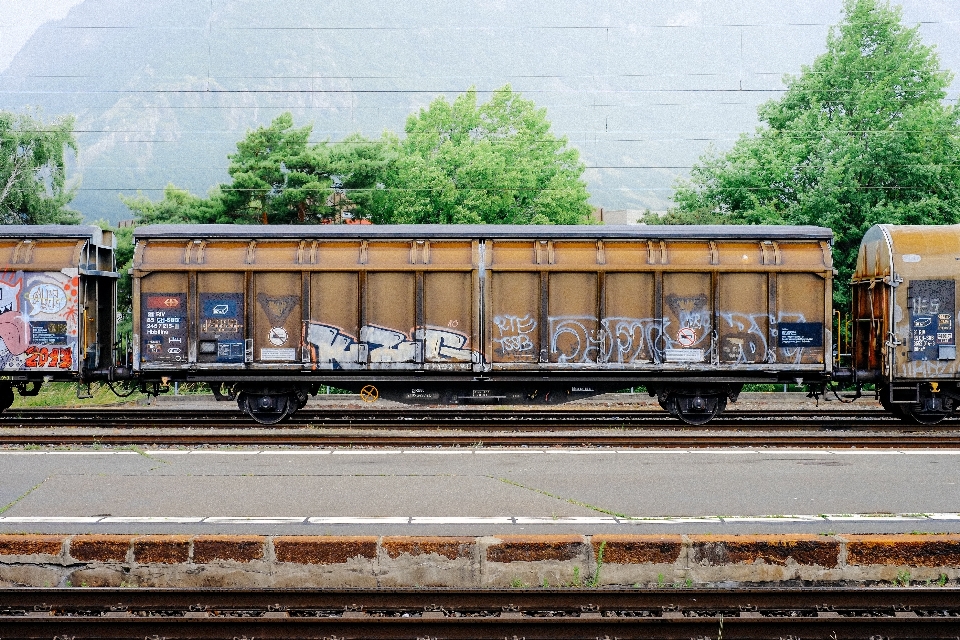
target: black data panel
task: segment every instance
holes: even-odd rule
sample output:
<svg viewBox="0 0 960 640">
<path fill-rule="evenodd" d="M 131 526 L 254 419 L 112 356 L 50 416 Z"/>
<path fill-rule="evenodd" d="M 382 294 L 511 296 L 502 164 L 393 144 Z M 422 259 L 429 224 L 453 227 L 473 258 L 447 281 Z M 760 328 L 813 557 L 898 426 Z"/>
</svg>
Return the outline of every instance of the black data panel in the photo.
<svg viewBox="0 0 960 640">
<path fill-rule="evenodd" d="M 186 297 L 183 293 L 149 293 L 143 295 L 141 323 L 144 347 L 141 357 L 143 362 L 187 362 Z"/>
</svg>

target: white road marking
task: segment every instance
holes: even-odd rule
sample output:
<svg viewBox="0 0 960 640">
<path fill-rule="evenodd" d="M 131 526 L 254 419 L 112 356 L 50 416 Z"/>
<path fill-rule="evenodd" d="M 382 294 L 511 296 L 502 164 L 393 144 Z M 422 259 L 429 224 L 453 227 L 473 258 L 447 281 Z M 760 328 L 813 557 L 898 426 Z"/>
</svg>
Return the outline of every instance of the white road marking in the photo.
<svg viewBox="0 0 960 640">
<path fill-rule="evenodd" d="M 498 450 L 488 449 L 476 450 L 474 453 L 478 455 L 484 455 L 507 454 L 511 455 L 516 454 L 542 454 L 546 452 L 538 449 L 502 449 Z"/>
<path fill-rule="evenodd" d="M 328 449 L 320 449 L 316 450 L 263 450 L 259 451 L 259 455 L 328 455 L 332 453 L 332 451 Z"/>
<path fill-rule="evenodd" d="M 199 524 L 207 525 L 242 524 L 373 525 L 377 524 L 446 525 L 466 524 L 489 525 L 623 525 L 632 526 L 678 524 L 728 524 L 757 523 L 770 524 L 824 522 L 862 522 L 913 523 L 930 521 L 947 522 L 960 522 L 960 513 L 905 513 L 900 514 L 806 514 L 739 516 L 714 515 L 710 516 L 623 516 L 542 516 L 489 516 L 485 517 L 453 516 L 397 516 L 359 517 L 353 516 L 291 517 L 285 516 L 265 517 L 211 516 L 204 517 L 186 516 L 123 516 L 63 517 L 12 516 L 0 517 L 0 524 Z"/>
<path fill-rule="evenodd" d="M 205 517 L 202 521 L 209 524 L 303 524 L 308 518 L 305 517 Z"/>
<path fill-rule="evenodd" d="M 664 449 L 660 450 L 644 449 L 618 449 L 614 451 L 619 454 L 686 454 L 691 452 L 687 450 L 677 449 Z"/>
<path fill-rule="evenodd" d="M 0 518 L 0 522 L 9 523 L 53 523 L 60 524 L 73 523 L 92 524 L 99 523 L 104 517 L 22 517 L 11 516 Z"/>
<path fill-rule="evenodd" d="M 404 454 L 417 454 L 440 455 L 457 455 L 472 454 L 472 451 L 464 450 L 440 449 L 442 450 L 405 450 L 401 452 Z"/>
<path fill-rule="evenodd" d="M 334 450 L 331 452 L 335 455 L 394 455 L 402 453 L 402 451 L 396 450 L 391 450 L 387 451 L 381 450 Z"/>
<path fill-rule="evenodd" d="M 188 453 L 191 455 L 255 455 L 261 452 L 257 450 L 193 450 Z"/>
<path fill-rule="evenodd" d="M 579 450 L 549 449 L 544 452 L 550 454 L 585 455 L 592 455 L 614 453 L 618 452 L 615 450 Z"/>
<path fill-rule="evenodd" d="M 508 516 L 506 517 L 410 517 L 410 524 L 512 524 L 514 519 Z"/>
<path fill-rule="evenodd" d="M 836 455 L 903 455 L 907 452 L 896 450 L 836 450 L 832 453 Z"/>
<path fill-rule="evenodd" d="M 173 523 L 177 524 L 192 523 L 198 523 L 202 521 L 203 517 L 170 517 L 162 516 L 140 517 L 120 517 L 111 516 L 101 518 L 98 522 L 101 524 L 126 523 Z"/>
<path fill-rule="evenodd" d="M 724 455 L 752 454 L 759 453 L 761 451 L 753 450 L 728 450 L 722 449 L 712 450 L 703 450 L 701 453 Z"/>
<path fill-rule="evenodd" d="M 307 519 L 310 524 L 409 524 L 411 518 L 407 517 L 312 517 Z"/>
<path fill-rule="evenodd" d="M 515 517 L 513 519 L 516 524 L 617 524 L 617 519 L 611 516 L 606 517 L 558 517 L 554 518 L 532 517 Z"/>
</svg>

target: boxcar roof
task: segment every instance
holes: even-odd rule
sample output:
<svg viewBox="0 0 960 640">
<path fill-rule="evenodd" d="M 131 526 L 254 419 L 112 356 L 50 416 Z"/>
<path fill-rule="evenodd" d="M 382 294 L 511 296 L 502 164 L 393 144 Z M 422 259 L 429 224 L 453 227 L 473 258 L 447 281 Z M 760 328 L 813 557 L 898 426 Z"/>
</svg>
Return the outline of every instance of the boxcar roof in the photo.
<svg viewBox="0 0 960 640">
<path fill-rule="evenodd" d="M 292 238 L 369 239 L 457 239 L 470 238 L 493 239 L 529 239 L 533 238 L 598 240 L 603 239 L 757 239 L 784 240 L 799 239 L 832 240 L 833 232 L 828 228 L 813 226 L 733 225 L 542 225 L 257 225 L 154 225 L 135 228 L 134 237 L 147 239 L 170 238 L 288 239 Z"/>
<path fill-rule="evenodd" d="M 957 257 L 960 253 L 960 225 L 902 225 L 880 224 L 872 227 L 865 233 L 860 246 L 853 281 L 871 280 L 896 273 L 902 277 L 921 278 L 954 278 L 957 271 Z"/>
<path fill-rule="evenodd" d="M 102 244 L 103 232 L 99 227 L 91 225 L 0 225 L 0 238 L 22 238 L 26 239 L 39 238 L 83 238 L 91 240 L 96 244 Z"/>
</svg>

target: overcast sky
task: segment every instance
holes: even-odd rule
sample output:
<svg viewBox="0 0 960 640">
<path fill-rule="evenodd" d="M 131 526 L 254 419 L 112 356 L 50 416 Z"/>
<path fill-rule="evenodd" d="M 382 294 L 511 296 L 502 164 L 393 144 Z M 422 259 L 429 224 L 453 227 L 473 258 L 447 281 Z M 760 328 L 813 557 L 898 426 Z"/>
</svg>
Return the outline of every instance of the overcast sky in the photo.
<svg viewBox="0 0 960 640">
<path fill-rule="evenodd" d="M 82 2 L 82 0 L 0 0 L 0 72 L 6 69 L 17 53 L 41 25 L 46 22 L 60 19 L 66 16 L 70 8 Z"/>
<path fill-rule="evenodd" d="M 45 117 L 75 114 L 81 152 L 73 173 L 80 188 L 74 205 L 90 218 L 121 218 L 126 212 L 116 194 L 141 192 L 156 200 L 170 181 L 200 195 L 226 179 L 227 156 L 247 131 L 291 110 L 297 125 L 314 124 L 312 140 L 338 140 L 356 131 L 375 138 L 385 129 L 401 132 L 407 116 L 440 95 L 451 97 L 475 85 L 484 101 L 489 91 L 507 83 L 546 110 L 555 130 L 581 151 L 592 204 L 608 208 L 668 208 L 674 184 L 710 145 L 723 150 L 756 127 L 756 106 L 783 93 L 783 74 L 796 74 L 824 51 L 827 29 L 842 18 L 842 0 L 431 0 L 326 2 L 319 0 L 85 0 L 0 0 L 0 109 L 41 108 Z M 960 0 L 906 0 L 901 3 L 905 23 L 919 26 L 924 43 L 936 46 L 944 69 L 960 72 Z M 947 99 L 956 104 L 960 83 L 955 78 Z"/>
</svg>

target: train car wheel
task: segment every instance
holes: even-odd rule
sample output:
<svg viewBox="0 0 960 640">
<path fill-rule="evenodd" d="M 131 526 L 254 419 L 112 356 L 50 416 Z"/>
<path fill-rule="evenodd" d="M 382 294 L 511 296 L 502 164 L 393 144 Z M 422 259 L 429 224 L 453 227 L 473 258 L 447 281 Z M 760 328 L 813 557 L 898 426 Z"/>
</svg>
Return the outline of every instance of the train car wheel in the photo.
<svg viewBox="0 0 960 640">
<path fill-rule="evenodd" d="M 267 394 L 240 393 L 237 398 L 239 408 L 260 424 L 270 425 L 279 423 L 300 408 L 299 402 L 288 394 L 279 394 L 275 395 Z"/>
<path fill-rule="evenodd" d="M 674 417 L 678 417 L 678 415 L 674 398 L 667 400 L 658 398 L 658 402 L 663 410 L 664 410 Z"/>
<path fill-rule="evenodd" d="M 702 425 L 707 423 L 721 413 L 726 405 L 727 396 L 709 395 L 673 395 L 670 400 L 673 406 L 672 410 L 668 409 L 671 414 L 687 424 Z"/>
<path fill-rule="evenodd" d="M 944 412 L 926 411 L 920 410 L 919 405 L 910 405 L 898 407 L 898 411 L 892 412 L 903 420 L 914 424 L 929 425 L 937 424 L 947 417 L 948 413 Z"/>
<path fill-rule="evenodd" d="M 11 386 L 3 383 L 0 387 L 0 411 L 6 410 L 8 408 L 13 404 L 15 395 Z"/>
</svg>

